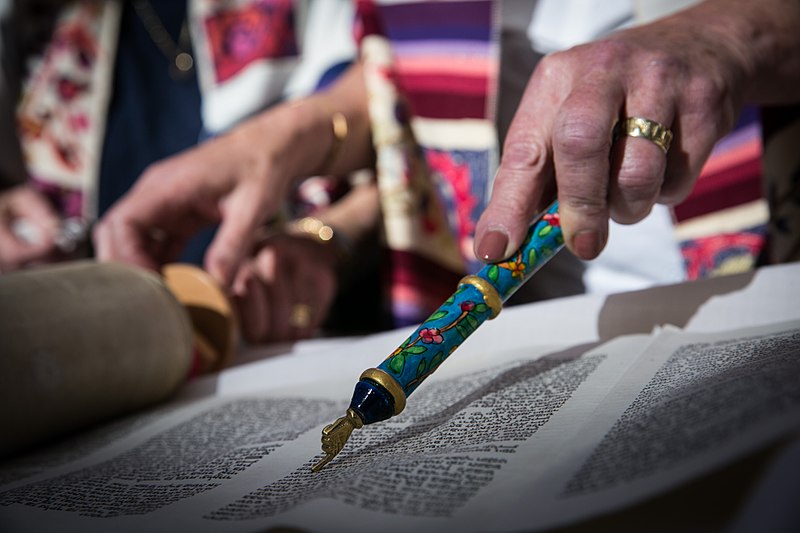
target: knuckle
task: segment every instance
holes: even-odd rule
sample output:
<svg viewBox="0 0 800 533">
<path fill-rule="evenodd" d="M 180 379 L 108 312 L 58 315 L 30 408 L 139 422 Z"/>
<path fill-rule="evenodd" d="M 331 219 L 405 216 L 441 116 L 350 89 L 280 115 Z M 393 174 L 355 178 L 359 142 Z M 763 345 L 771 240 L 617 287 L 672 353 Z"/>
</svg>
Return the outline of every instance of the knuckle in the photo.
<svg viewBox="0 0 800 533">
<path fill-rule="evenodd" d="M 527 215 L 529 203 L 529 199 L 523 194 L 499 194 L 493 196 L 492 201 L 487 209 L 487 216 L 491 217 L 498 218 L 497 214 L 504 219 L 521 219 Z"/>
<path fill-rule="evenodd" d="M 568 158 L 582 159 L 608 153 L 610 146 L 610 139 L 606 130 L 595 120 L 581 113 L 571 112 L 565 114 L 559 123 L 553 135 L 553 145 L 556 152 Z"/>
<path fill-rule="evenodd" d="M 526 171 L 533 173 L 541 171 L 545 164 L 547 159 L 547 151 L 543 143 L 537 139 L 523 141 L 515 138 L 509 138 L 504 145 L 503 156 L 500 167 L 512 171 Z"/>
<path fill-rule="evenodd" d="M 612 217 L 616 222 L 623 224 L 632 224 L 641 220 L 649 213 L 661 189 L 663 172 L 663 162 L 652 158 L 626 158 L 616 180 L 616 190 L 612 194 L 610 209 Z"/>
<path fill-rule="evenodd" d="M 690 101 L 694 102 L 697 107 L 719 106 L 727 97 L 728 93 L 722 81 L 711 75 L 706 75 L 702 76 L 697 76 L 690 80 L 687 85 L 686 92 L 687 96 Z"/>
<path fill-rule="evenodd" d="M 609 70 L 619 63 L 620 58 L 629 57 L 632 55 L 631 45 L 627 41 L 610 38 L 590 43 L 578 48 L 581 49 L 591 50 L 589 57 L 594 68 L 602 70 Z"/>
<path fill-rule="evenodd" d="M 592 218 L 604 215 L 608 208 L 608 203 L 605 195 L 599 195 L 585 194 L 587 192 L 580 190 L 567 192 L 563 191 L 559 194 L 559 202 L 573 212 L 577 213 L 581 216 Z"/>
<path fill-rule="evenodd" d="M 667 86 L 674 80 L 679 77 L 679 73 L 685 70 L 684 64 L 674 54 L 669 51 L 661 50 L 646 50 L 642 63 L 646 78 L 659 86 Z"/>
<path fill-rule="evenodd" d="M 702 122 L 718 135 L 733 128 L 736 118 L 736 111 L 731 94 L 724 83 L 719 79 L 711 75 L 695 77 L 687 85 L 683 102 L 687 115 L 702 117 Z M 718 110 L 713 114 L 708 110 Z"/>
<path fill-rule="evenodd" d="M 590 176 L 581 176 L 571 179 L 562 175 L 558 181 L 558 194 L 560 202 L 569 209 L 576 212 L 584 213 L 588 216 L 597 216 L 605 213 L 608 207 L 609 179 L 607 172 L 600 177 L 596 175 Z"/>
<path fill-rule="evenodd" d="M 541 174 L 535 171 L 529 166 L 523 166 L 519 168 L 510 168 L 501 166 L 492 189 L 491 199 L 481 220 L 488 218 L 496 221 L 501 220 L 505 221 L 526 220 L 538 201 L 541 194 Z"/>
<path fill-rule="evenodd" d="M 656 160 L 649 158 L 632 161 L 624 161 L 617 178 L 617 185 L 625 197 L 639 199 L 652 198 L 660 187 L 662 181 L 659 176 L 663 173 L 662 164 Z"/>
<path fill-rule="evenodd" d="M 659 192 L 659 188 L 653 185 L 652 180 L 635 180 L 635 183 L 619 181 L 619 193 L 618 197 L 626 204 L 646 202 L 654 200 Z"/>
<path fill-rule="evenodd" d="M 568 52 L 563 51 L 559 51 L 545 55 L 539 62 L 535 70 L 534 75 L 543 79 L 544 80 L 556 80 L 561 77 L 566 65 L 568 56 Z"/>
<path fill-rule="evenodd" d="M 646 202 L 616 202 L 611 205 L 611 218 L 618 223 L 626 225 L 634 224 L 644 219 L 649 214 L 652 209 L 654 202 Z"/>
</svg>

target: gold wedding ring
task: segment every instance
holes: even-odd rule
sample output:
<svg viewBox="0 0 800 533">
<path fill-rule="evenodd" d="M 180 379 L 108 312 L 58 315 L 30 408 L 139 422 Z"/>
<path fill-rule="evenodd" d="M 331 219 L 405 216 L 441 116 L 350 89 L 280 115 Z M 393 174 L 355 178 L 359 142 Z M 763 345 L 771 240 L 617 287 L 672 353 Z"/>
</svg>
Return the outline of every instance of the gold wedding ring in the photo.
<svg viewBox="0 0 800 533">
<path fill-rule="evenodd" d="M 291 309 L 290 321 L 291 325 L 297 328 L 307 328 L 311 322 L 311 307 L 306 304 L 294 304 Z"/>
<path fill-rule="evenodd" d="M 665 126 L 655 121 L 639 117 L 627 117 L 623 124 L 623 133 L 628 136 L 645 138 L 660 147 L 665 154 L 668 152 L 673 136 L 672 131 Z"/>
</svg>

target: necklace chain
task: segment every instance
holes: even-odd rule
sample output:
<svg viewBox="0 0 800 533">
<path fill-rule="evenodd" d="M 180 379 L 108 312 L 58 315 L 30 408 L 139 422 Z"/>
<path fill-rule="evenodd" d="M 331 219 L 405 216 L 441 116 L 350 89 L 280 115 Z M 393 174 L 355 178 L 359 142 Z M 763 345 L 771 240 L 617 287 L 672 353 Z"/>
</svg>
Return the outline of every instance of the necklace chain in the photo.
<svg viewBox="0 0 800 533">
<path fill-rule="evenodd" d="M 133 7 L 152 40 L 162 53 L 171 63 L 171 71 L 179 77 L 187 75 L 193 70 L 194 60 L 191 54 L 190 37 L 186 18 L 185 17 L 181 27 L 178 44 L 173 40 L 152 6 L 147 0 L 132 0 Z"/>
</svg>

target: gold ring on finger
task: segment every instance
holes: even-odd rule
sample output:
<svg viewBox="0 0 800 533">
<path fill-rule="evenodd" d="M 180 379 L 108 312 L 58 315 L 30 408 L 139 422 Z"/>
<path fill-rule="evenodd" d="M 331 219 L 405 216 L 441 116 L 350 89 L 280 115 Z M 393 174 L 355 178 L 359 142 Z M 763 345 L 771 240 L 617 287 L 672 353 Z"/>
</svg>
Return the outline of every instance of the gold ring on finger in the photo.
<svg viewBox="0 0 800 533">
<path fill-rule="evenodd" d="M 672 131 L 661 123 L 640 117 L 627 117 L 622 125 L 622 130 L 625 135 L 632 137 L 640 137 L 648 140 L 660 147 L 665 154 L 668 152 L 673 136 Z"/>
<path fill-rule="evenodd" d="M 298 304 L 293 305 L 291 309 L 290 322 L 292 326 L 302 329 L 308 327 L 311 322 L 311 307 L 306 304 Z"/>
</svg>

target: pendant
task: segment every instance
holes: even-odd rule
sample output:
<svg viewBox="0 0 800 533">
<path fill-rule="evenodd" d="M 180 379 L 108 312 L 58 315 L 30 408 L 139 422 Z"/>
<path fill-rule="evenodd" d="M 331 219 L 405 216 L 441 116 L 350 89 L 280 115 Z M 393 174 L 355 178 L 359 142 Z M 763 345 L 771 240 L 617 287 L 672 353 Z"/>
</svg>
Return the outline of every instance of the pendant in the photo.
<svg viewBox="0 0 800 533">
<path fill-rule="evenodd" d="M 186 52 L 179 52 L 174 58 L 169 70 L 172 78 L 177 81 L 181 81 L 187 79 L 193 70 L 194 64 L 194 60 L 191 54 Z"/>
<path fill-rule="evenodd" d="M 189 53 L 185 52 L 180 52 L 175 56 L 174 63 L 179 72 L 183 73 L 187 73 L 191 71 L 193 67 L 194 62 L 193 58 Z"/>
</svg>

